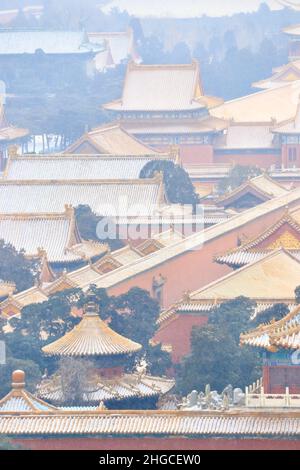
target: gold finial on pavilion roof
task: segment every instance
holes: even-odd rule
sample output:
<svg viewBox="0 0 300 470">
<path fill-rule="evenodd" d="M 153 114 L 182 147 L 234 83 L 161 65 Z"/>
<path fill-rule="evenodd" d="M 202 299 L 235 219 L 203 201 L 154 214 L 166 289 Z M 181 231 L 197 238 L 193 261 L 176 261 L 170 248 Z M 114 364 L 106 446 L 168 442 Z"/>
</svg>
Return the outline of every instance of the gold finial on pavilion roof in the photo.
<svg viewBox="0 0 300 470">
<path fill-rule="evenodd" d="M 25 372 L 21 370 L 17 370 L 12 373 L 12 388 L 16 390 L 17 389 L 24 389 L 25 387 Z"/>
</svg>

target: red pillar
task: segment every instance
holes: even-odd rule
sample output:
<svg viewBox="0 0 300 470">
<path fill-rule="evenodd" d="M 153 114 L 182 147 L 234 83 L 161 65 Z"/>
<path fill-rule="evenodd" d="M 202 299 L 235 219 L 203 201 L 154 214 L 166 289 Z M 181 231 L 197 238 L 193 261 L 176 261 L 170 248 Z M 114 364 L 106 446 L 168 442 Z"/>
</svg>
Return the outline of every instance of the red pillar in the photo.
<svg viewBox="0 0 300 470">
<path fill-rule="evenodd" d="M 264 367 L 263 365 L 263 382 L 264 392 L 267 393 L 271 393 L 270 386 L 270 367 L 265 365 Z"/>
</svg>

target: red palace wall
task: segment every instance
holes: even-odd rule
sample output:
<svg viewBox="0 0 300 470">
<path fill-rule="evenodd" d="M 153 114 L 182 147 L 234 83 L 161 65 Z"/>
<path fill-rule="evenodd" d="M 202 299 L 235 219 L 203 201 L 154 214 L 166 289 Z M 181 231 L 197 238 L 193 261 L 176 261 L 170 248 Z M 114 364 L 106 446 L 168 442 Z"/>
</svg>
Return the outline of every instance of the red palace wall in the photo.
<svg viewBox="0 0 300 470">
<path fill-rule="evenodd" d="M 214 162 L 214 150 L 212 145 L 190 144 L 187 145 L 179 144 L 178 147 L 180 150 L 180 157 L 183 164 L 210 164 Z M 151 145 L 152 147 L 164 152 L 168 152 L 170 149 L 170 145 Z"/>
<path fill-rule="evenodd" d="M 254 166 L 256 165 L 262 168 L 267 169 L 273 166 L 280 168 L 282 164 L 282 156 L 280 150 L 276 152 L 270 153 L 261 152 L 253 150 L 248 153 L 234 151 L 226 153 L 214 148 L 213 145 L 194 144 L 178 144 L 178 148 L 180 149 L 180 155 L 183 166 L 186 164 L 225 164 Z M 163 145 L 159 144 L 155 145 L 152 142 L 151 147 L 161 151 L 168 152 L 170 149 L 170 145 Z M 299 155 L 299 161 L 300 159 L 300 153 Z"/>
<path fill-rule="evenodd" d="M 300 394 L 300 370 L 299 366 L 263 366 L 263 384 L 265 393 L 276 394 L 284 394 L 286 390 L 286 387 L 289 387 L 289 392 L 292 394 Z"/>
<path fill-rule="evenodd" d="M 282 148 L 282 162 L 284 167 L 287 168 L 291 168 L 295 167 L 299 168 L 300 164 L 300 145 L 283 145 Z M 289 158 L 289 150 L 292 149 L 296 151 L 296 160 L 290 161 Z"/>
<path fill-rule="evenodd" d="M 266 169 L 270 168 L 273 165 L 279 168 L 281 167 L 281 154 L 276 153 L 272 154 L 261 153 L 240 153 L 242 154 L 234 153 L 230 154 L 216 153 L 215 151 L 214 158 L 214 162 L 217 164 L 228 164 L 239 165 L 254 166 L 256 165 L 261 168 Z"/>
<path fill-rule="evenodd" d="M 213 450 L 300 450 L 300 441 L 295 440 L 247 439 L 193 439 L 176 437 L 172 438 L 59 438 L 31 439 L 19 439 L 16 441 L 23 446 L 31 450 L 101 450 L 105 451 L 110 450 Z"/>
<path fill-rule="evenodd" d="M 173 363 L 178 363 L 183 356 L 187 355 L 190 351 L 190 336 L 192 328 L 197 326 L 198 327 L 205 325 L 207 322 L 207 316 L 193 315 L 189 315 L 186 314 L 182 315 L 178 315 L 176 319 L 170 321 L 165 323 L 162 327 L 157 333 L 154 340 L 160 343 L 173 345 L 177 346 L 172 350 L 171 355 Z"/>
<path fill-rule="evenodd" d="M 181 160 L 183 164 L 210 164 L 214 162 L 214 148 L 210 145 L 198 145 L 180 145 L 180 152 Z"/>
</svg>

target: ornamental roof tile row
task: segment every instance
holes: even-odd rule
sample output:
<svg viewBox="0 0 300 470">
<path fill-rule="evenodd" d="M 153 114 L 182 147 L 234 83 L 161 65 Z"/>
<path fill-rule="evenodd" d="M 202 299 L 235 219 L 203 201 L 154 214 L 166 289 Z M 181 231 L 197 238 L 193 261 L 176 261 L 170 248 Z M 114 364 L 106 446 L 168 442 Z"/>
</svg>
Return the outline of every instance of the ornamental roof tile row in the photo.
<svg viewBox="0 0 300 470">
<path fill-rule="evenodd" d="M 108 411 L 98 402 L 97 407 L 85 407 L 57 408 L 52 406 L 28 393 L 25 389 L 25 379 L 23 371 L 14 371 L 12 391 L 0 401 L 0 435 L 17 436 L 51 436 L 81 435 L 125 436 L 129 435 L 186 436 L 212 437 L 225 436 L 237 438 L 237 436 L 270 437 L 295 437 L 300 436 L 300 413 L 296 410 L 279 410 L 273 411 L 236 409 L 225 411 L 176 411 L 168 410 Z M 173 385 L 165 379 L 146 376 L 139 378 L 131 376 L 130 380 L 148 387 L 157 388 L 156 393 L 166 393 Z M 123 391 L 122 386 L 115 391 L 114 400 Z M 140 396 L 148 392 L 146 388 L 140 390 Z M 130 389 L 127 383 L 126 388 Z"/>
<path fill-rule="evenodd" d="M 0 205 L 0 213 L 56 213 L 63 212 L 66 204 L 75 207 L 82 204 L 90 206 L 95 213 L 101 216 L 127 216 L 130 212 L 134 217 L 139 211 L 143 215 L 151 215 L 160 204 L 165 202 L 162 178 L 149 179 L 125 180 L 58 180 L 54 181 L 48 180 L 28 180 L 24 181 L 0 180 L 0 190 L 1 194 Z M 132 208 L 139 208 L 135 213 Z"/>
<path fill-rule="evenodd" d="M 118 401 L 134 398 L 143 398 L 156 397 L 168 393 L 174 386 L 174 380 L 162 377 L 157 377 L 148 375 L 140 376 L 137 374 L 124 374 L 109 380 L 99 376 L 95 376 L 86 386 L 82 399 L 84 404 L 91 406 L 95 406 L 102 402 L 107 403 L 107 402 Z M 38 389 L 38 396 L 42 399 L 58 405 L 64 404 L 66 399 L 64 395 L 59 376 L 52 376 L 51 378 L 43 380 Z"/>
<path fill-rule="evenodd" d="M 242 413 L 235 414 L 228 412 L 205 413 L 168 411 L 159 412 L 155 411 L 123 412 L 78 412 L 72 411 L 68 413 L 59 413 L 52 415 L 6 415 L 0 416 L 0 434 L 12 436 L 26 435 L 30 436 L 45 435 L 59 436 L 68 435 L 97 435 L 110 436 L 115 435 L 122 436 L 135 435 L 188 436 L 211 437 L 226 436 L 237 437 L 242 436 L 265 437 L 300 437 L 300 418 L 298 413 L 294 415 L 283 413 L 269 414 L 252 412 L 252 414 Z"/>
<path fill-rule="evenodd" d="M 84 260 L 99 256 L 107 251 L 107 246 L 100 243 L 86 241 L 82 240 L 78 231 L 73 210 L 68 208 L 64 213 L 54 214 L 0 214 L 0 239 L 14 246 L 18 251 L 24 250 L 26 256 L 30 258 L 36 258 L 41 257 L 41 252 L 46 252 L 47 260 L 51 263 L 71 263 L 77 261 Z"/>
<path fill-rule="evenodd" d="M 268 324 L 262 324 L 252 331 L 241 335 L 240 339 L 241 345 L 248 345 L 266 349 L 273 352 L 277 351 L 279 349 L 289 349 L 294 350 L 299 349 L 300 345 L 300 306 L 295 306 L 295 308 L 283 318 L 277 321 L 273 321 Z"/>
<path fill-rule="evenodd" d="M 139 178 L 142 169 L 151 161 L 156 160 L 161 160 L 160 156 L 130 156 L 96 155 L 57 155 L 41 156 L 20 156 L 10 157 L 5 171 L 3 176 L 5 180 L 77 180 L 135 180 Z"/>
</svg>

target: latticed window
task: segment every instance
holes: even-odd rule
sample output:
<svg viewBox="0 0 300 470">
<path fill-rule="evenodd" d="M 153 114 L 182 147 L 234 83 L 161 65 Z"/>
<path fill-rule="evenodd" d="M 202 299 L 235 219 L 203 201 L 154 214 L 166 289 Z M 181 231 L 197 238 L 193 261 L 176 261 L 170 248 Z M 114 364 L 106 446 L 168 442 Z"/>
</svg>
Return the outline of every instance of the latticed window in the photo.
<svg viewBox="0 0 300 470">
<path fill-rule="evenodd" d="M 289 147 L 288 153 L 288 157 L 290 162 L 296 162 L 297 160 L 297 148 L 293 147 L 291 147 L 290 149 Z"/>
</svg>

